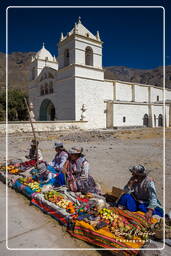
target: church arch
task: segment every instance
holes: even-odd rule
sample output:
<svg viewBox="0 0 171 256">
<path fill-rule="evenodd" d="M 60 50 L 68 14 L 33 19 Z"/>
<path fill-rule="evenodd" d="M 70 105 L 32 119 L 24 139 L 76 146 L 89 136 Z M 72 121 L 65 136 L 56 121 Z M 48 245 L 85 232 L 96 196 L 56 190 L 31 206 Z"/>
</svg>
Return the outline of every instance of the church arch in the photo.
<svg viewBox="0 0 171 256">
<path fill-rule="evenodd" d="M 162 127 L 163 125 L 163 115 L 161 114 L 159 114 L 158 119 L 158 126 Z"/>
<path fill-rule="evenodd" d="M 70 54 L 69 49 L 65 49 L 64 52 L 64 66 L 68 66 L 70 63 Z"/>
<path fill-rule="evenodd" d="M 143 118 L 143 125 L 147 127 L 149 126 L 149 119 L 148 114 L 145 114 Z"/>
<path fill-rule="evenodd" d="M 93 52 L 92 48 L 88 46 L 87 48 L 86 46 L 85 53 L 85 65 L 93 66 Z"/>
<path fill-rule="evenodd" d="M 50 101 L 52 100 L 46 99 L 44 99 L 41 104 L 39 114 L 39 119 L 42 121 L 54 121 L 55 119 L 56 113 L 54 104 Z"/>
</svg>

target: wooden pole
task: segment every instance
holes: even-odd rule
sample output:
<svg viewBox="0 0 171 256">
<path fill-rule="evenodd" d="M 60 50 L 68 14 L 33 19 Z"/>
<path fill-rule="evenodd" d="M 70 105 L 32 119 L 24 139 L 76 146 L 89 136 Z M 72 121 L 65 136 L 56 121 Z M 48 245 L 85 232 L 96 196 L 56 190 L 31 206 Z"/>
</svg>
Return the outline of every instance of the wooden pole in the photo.
<svg viewBox="0 0 171 256">
<path fill-rule="evenodd" d="M 33 134 L 35 142 L 36 142 L 36 167 L 38 164 L 38 144 L 37 141 L 38 143 L 36 136 L 34 128 L 33 123 L 31 119 L 30 110 L 29 106 L 25 97 L 24 96 L 25 103 L 29 114 L 29 118 L 32 129 Z"/>
</svg>

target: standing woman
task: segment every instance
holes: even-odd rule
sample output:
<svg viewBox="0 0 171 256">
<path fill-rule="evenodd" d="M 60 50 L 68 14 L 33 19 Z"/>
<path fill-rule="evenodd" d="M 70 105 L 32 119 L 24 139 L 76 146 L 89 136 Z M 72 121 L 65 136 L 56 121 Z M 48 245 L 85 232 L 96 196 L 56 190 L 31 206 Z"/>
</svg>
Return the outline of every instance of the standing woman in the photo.
<svg viewBox="0 0 171 256">
<path fill-rule="evenodd" d="M 64 166 L 66 163 L 68 158 L 68 154 L 63 145 L 63 143 L 55 143 L 55 148 L 56 154 L 53 160 L 49 164 L 47 168 L 49 172 L 51 172 L 53 174 L 54 182 L 54 186 L 61 186 L 66 184 L 65 177 L 65 175 L 63 171 L 64 170 Z"/>
<path fill-rule="evenodd" d="M 81 192 L 85 194 L 89 192 L 93 193 L 97 193 L 101 192 L 97 189 L 96 184 L 92 176 L 89 175 L 89 164 L 85 157 L 82 153 L 83 152 L 83 148 L 72 147 L 69 151 L 69 159 L 67 167 L 67 182 L 69 187 L 71 191 L 77 192 Z"/>
</svg>

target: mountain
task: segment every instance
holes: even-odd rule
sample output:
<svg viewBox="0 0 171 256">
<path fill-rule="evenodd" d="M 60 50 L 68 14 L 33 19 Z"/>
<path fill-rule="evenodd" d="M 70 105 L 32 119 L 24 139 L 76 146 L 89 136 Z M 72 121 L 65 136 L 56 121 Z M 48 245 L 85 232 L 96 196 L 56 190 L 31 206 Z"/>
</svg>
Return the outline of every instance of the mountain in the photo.
<svg viewBox="0 0 171 256">
<path fill-rule="evenodd" d="M 142 84 L 146 84 L 158 86 L 160 87 L 163 86 L 163 68 L 161 67 L 156 68 L 147 70 L 141 69 L 130 68 L 123 66 L 113 66 L 109 67 L 105 67 L 105 78 L 108 79 L 118 80 L 141 83 Z M 166 78 L 165 76 L 166 86 L 167 88 L 171 88 L 171 65 L 167 66 L 166 67 Z"/>
<path fill-rule="evenodd" d="M 162 77 L 163 79 L 162 71 L 162 67 L 157 68 L 149 70 L 130 68 L 123 66 L 113 66 L 109 67 L 104 67 L 105 71 L 105 79 L 109 79 L 120 80 L 130 82 L 135 82 L 145 84 L 149 84 L 159 86 L 163 86 Z M 27 92 L 28 88 L 29 66 L 31 61 L 31 57 L 35 55 L 35 52 L 15 52 L 10 54 L 9 55 L 8 62 L 9 66 L 8 71 L 9 75 L 8 77 L 9 79 L 8 88 L 19 88 Z M 5 68 L 6 58 L 5 54 L 1 52 L 0 55 L 0 89 L 5 88 Z M 171 89 L 171 65 L 166 67 L 166 87 Z"/>
</svg>

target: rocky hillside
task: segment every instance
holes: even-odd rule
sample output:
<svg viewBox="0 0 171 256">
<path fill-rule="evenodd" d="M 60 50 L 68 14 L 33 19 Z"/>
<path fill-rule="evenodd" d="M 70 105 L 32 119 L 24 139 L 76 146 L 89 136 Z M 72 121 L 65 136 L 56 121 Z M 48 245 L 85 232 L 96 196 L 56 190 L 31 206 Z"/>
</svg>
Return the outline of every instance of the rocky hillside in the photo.
<svg viewBox="0 0 171 256">
<path fill-rule="evenodd" d="M 8 75 L 9 82 L 8 84 L 9 88 L 19 88 L 24 90 L 27 91 L 28 85 L 29 70 L 29 66 L 31 61 L 31 57 L 36 53 L 32 52 L 25 52 L 27 53 L 19 52 L 15 52 L 11 54 L 9 54 L 8 64 L 8 68 L 9 76 Z M 0 55 L 0 88 L 5 88 L 5 76 L 6 60 L 6 56 L 5 54 L 1 52 Z"/>
<path fill-rule="evenodd" d="M 162 67 L 155 68 L 150 70 L 138 69 L 130 68 L 122 66 L 114 66 L 110 67 L 105 67 L 105 79 L 113 79 L 141 83 L 150 84 L 158 86 L 162 86 Z M 9 55 L 9 88 L 20 88 L 27 91 L 28 85 L 29 69 L 29 65 L 31 61 L 31 57 L 36 53 L 33 52 L 15 52 Z M 0 89 L 5 88 L 5 54 L 0 52 Z M 166 66 L 166 87 L 171 88 L 171 66 Z"/>
<path fill-rule="evenodd" d="M 163 86 L 163 72 L 162 67 L 160 67 L 153 69 L 146 70 L 142 69 L 138 69 L 130 68 L 122 66 L 112 66 L 110 67 L 106 67 L 105 70 L 105 78 L 108 79 L 120 80 L 130 82 L 136 82 L 144 84 L 148 84 L 158 86 Z M 171 88 L 171 65 L 167 66 L 166 67 L 166 86 L 167 88 Z"/>
</svg>

